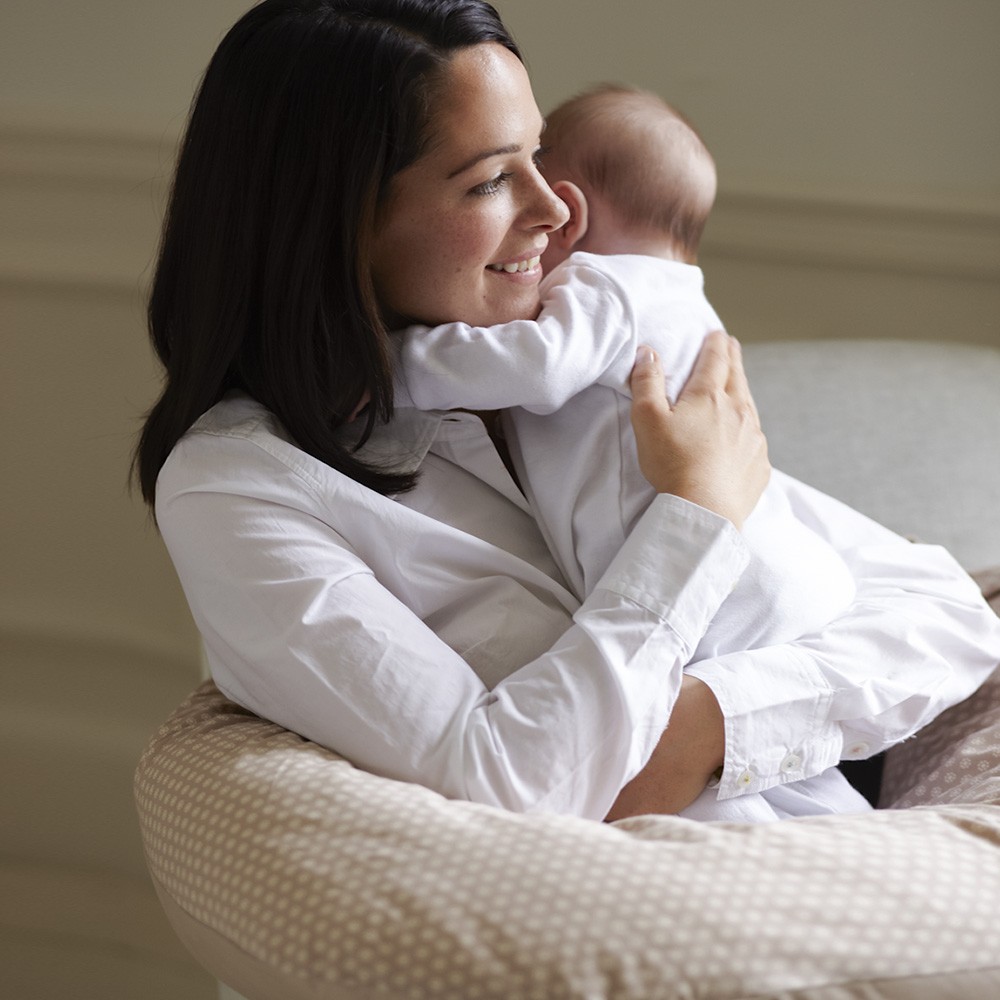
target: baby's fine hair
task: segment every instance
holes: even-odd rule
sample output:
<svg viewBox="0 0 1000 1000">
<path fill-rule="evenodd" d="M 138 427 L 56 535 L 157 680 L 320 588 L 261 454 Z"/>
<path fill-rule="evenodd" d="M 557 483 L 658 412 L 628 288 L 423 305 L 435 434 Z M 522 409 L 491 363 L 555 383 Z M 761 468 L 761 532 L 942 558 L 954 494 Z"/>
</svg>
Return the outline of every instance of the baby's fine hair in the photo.
<svg viewBox="0 0 1000 1000">
<path fill-rule="evenodd" d="M 626 228 L 665 235 L 685 258 L 693 261 L 716 194 L 716 172 L 713 158 L 692 123 L 653 92 L 618 84 L 603 84 L 567 100 L 548 115 L 543 142 L 550 148 L 555 172 L 549 180 L 570 179 L 579 185 L 586 195 L 601 196 Z"/>
</svg>

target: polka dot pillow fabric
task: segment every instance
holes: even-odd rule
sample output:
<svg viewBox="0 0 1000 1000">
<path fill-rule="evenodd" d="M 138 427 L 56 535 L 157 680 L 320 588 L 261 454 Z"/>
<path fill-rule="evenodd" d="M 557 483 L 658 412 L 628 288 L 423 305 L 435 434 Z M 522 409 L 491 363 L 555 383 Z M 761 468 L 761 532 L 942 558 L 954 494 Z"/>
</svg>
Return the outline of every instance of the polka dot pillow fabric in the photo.
<svg viewBox="0 0 1000 1000">
<path fill-rule="evenodd" d="M 206 682 L 181 706 L 154 737 L 136 773 L 136 798 L 150 873 L 181 936 L 210 971 L 220 973 L 219 943 L 268 976 L 239 975 L 233 984 L 253 1000 L 299 997 L 513 998 L 656 998 L 844 1000 L 1000 996 L 1000 678 L 999 672 L 979 693 L 888 754 L 881 810 L 857 816 L 819 817 L 762 825 L 696 823 L 671 817 L 642 817 L 610 825 L 558 816 L 520 816 L 473 804 L 449 801 L 426 789 L 371 776 L 332 753 L 239 709 Z"/>
</svg>

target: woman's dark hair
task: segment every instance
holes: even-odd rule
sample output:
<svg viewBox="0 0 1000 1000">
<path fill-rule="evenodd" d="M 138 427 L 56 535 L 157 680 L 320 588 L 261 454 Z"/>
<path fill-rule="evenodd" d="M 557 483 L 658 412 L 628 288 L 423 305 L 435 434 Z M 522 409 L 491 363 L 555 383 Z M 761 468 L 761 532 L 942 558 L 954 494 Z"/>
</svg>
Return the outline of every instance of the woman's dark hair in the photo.
<svg viewBox="0 0 1000 1000">
<path fill-rule="evenodd" d="M 364 464 L 354 453 L 378 421 L 391 417 L 393 393 L 387 331 L 376 302 L 368 250 L 391 177 L 421 156 L 432 121 L 432 90 L 441 70 L 459 48 L 494 41 L 521 56 L 494 8 L 482 0 L 264 0 L 241 18 L 222 40 L 201 81 L 181 147 L 148 308 L 149 331 L 166 376 L 162 394 L 147 416 L 135 454 L 135 470 L 144 500 L 153 505 L 157 475 L 172 448 L 196 419 L 231 389 L 242 389 L 272 411 L 299 447 L 363 484 L 386 494 L 411 488 L 414 478 Z M 355 445 L 346 445 L 338 431 L 368 393 L 371 399 Z"/>
</svg>

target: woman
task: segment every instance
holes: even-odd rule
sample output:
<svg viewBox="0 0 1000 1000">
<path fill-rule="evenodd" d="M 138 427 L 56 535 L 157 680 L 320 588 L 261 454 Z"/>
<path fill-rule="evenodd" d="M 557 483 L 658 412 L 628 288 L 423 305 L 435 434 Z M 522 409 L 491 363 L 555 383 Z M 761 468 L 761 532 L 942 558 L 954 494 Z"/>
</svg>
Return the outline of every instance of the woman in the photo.
<svg viewBox="0 0 1000 1000">
<path fill-rule="evenodd" d="M 945 553 L 909 544 L 804 487 L 798 502 L 847 557 L 859 584 L 856 604 L 820 636 L 682 669 L 747 560 L 738 529 L 767 479 L 766 452 L 734 343 L 715 336 L 674 411 L 665 404 L 655 358 L 636 366 L 634 419 L 645 474 L 660 494 L 593 593 L 579 606 L 564 588 L 485 422 L 473 414 L 393 412 L 386 331 L 407 321 L 492 323 L 533 314 L 538 304 L 538 256 L 566 213 L 536 169 L 542 123 L 516 48 L 491 6 L 478 0 L 265 0 L 231 29 L 206 72 L 183 144 L 150 306 L 150 328 L 168 379 L 139 442 L 137 469 L 203 637 L 215 681 L 230 698 L 376 772 L 425 784 L 449 795 L 514 809 L 559 811 L 595 818 L 685 808 L 721 767 L 720 796 L 750 793 L 820 774 L 843 757 L 864 757 L 906 737 L 979 684 L 1000 656 L 999 628 L 971 582 Z"/>
</svg>

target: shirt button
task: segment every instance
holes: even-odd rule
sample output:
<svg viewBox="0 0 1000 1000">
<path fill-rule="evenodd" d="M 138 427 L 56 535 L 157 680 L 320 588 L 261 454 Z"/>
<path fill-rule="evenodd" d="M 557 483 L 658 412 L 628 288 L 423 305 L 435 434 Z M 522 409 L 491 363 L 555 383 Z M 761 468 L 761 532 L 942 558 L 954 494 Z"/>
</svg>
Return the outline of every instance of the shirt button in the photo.
<svg viewBox="0 0 1000 1000">
<path fill-rule="evenodd" d="M 794 753 L 789 753 L 784 757 L 779 766 L 780 770 L 785 774 L 789 774 L 800 770 L 802 762 L 802 757 Z"/>
<path fill-rule="evenodd" d="M 848 747 L 847 752 L 848 756 L 852 757 L 863 758 L 870 753 L 870 744 L 864 741 L 860 741 L 852 744 Z"/>
<path fill-rule="evenodd" d="M 737 780 L 740 785 L 747 787 L 753 782 L 753 774 L 748 770 L 746 770 L 740 774 Z"/>
</svg>

